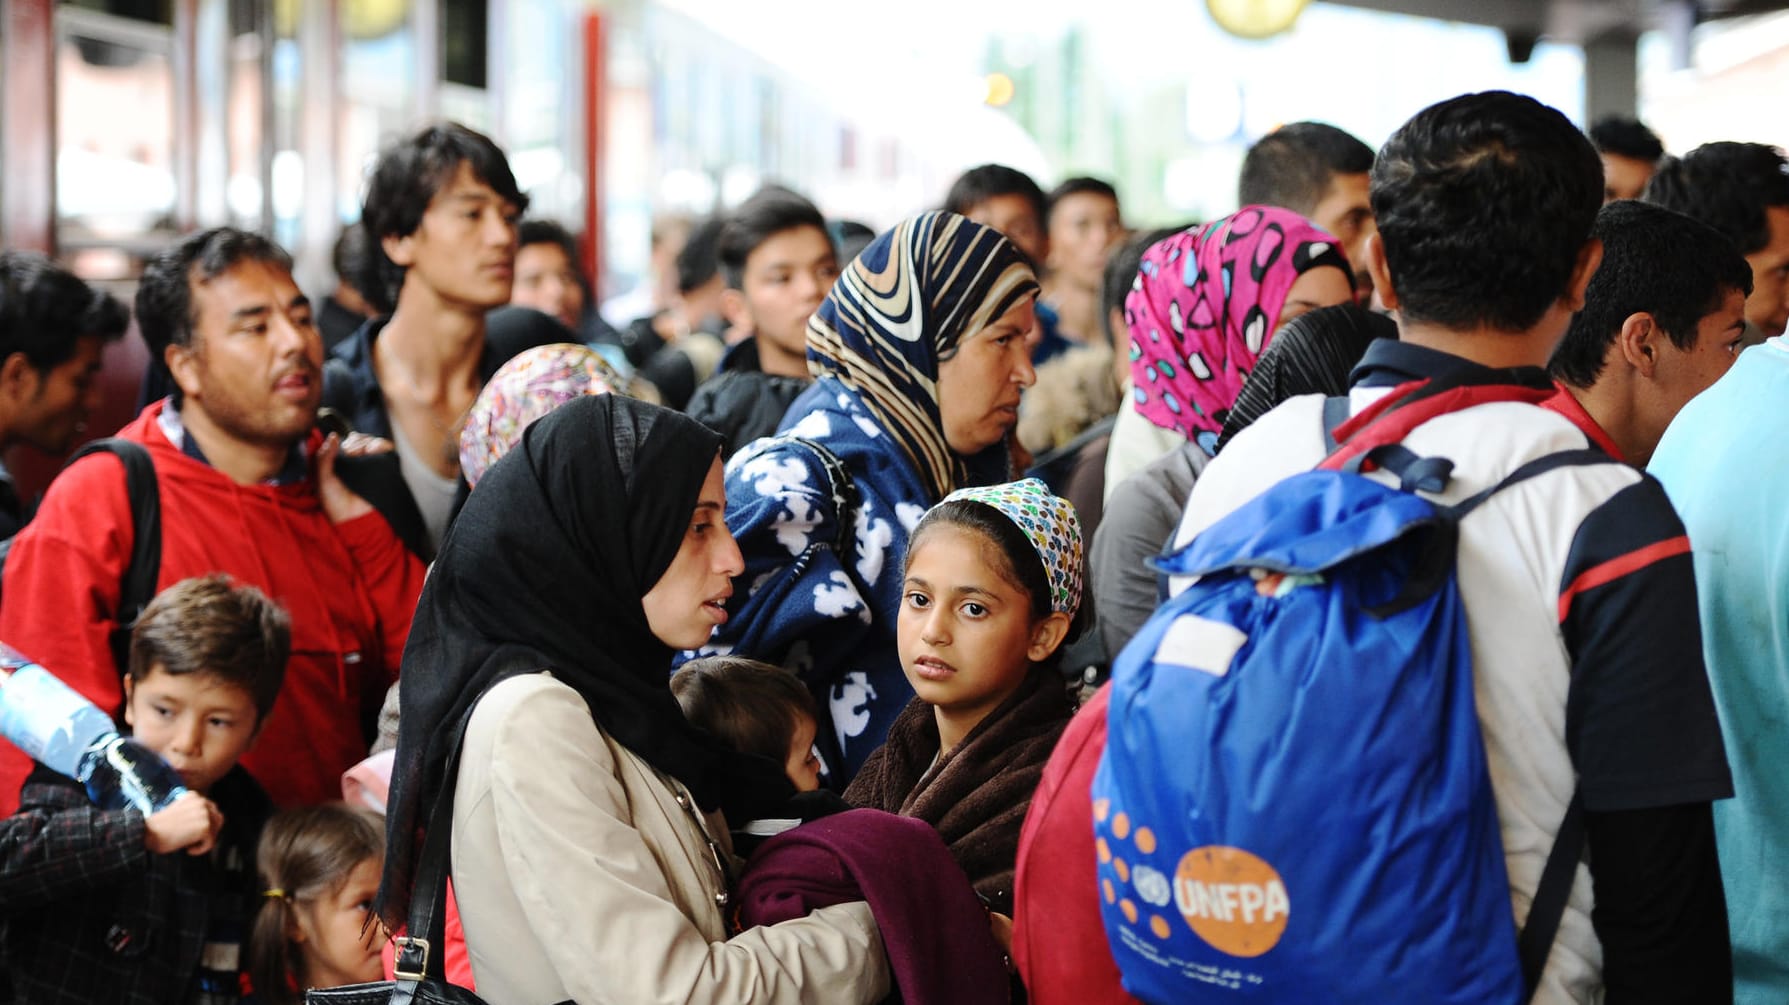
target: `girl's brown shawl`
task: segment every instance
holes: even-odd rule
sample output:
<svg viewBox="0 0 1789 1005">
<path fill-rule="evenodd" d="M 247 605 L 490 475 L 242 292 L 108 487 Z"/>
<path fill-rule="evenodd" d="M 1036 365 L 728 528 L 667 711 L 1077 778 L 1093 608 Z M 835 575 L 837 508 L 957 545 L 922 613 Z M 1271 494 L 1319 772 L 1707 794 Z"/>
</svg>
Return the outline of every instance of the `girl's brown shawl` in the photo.
<svg viewBox="0 0 1789 1005">
<path fill-rule="evenodd" d="M 922 819 L 937 829 L 978 892 L 988 898 L 997 912 L 1010 915 L 1016 851 L 1023 819 L 1053 747 L 1074 712 L 1062 677 L 1052 669 L 1035 670 L 1015 693 L 993 711 L 927 773 L 941 745 L 932 706 L 915 697 L 891 725 L 885 744 L 870 756 L 844 794 L 848 803 Z"/>
</svg>

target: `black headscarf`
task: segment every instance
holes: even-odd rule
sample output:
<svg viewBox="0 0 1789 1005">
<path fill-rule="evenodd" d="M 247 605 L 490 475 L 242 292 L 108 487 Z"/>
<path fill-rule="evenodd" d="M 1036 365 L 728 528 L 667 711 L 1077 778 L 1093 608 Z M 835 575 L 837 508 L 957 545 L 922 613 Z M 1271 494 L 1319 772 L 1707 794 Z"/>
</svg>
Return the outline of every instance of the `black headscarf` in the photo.
<svg viewBox="0 0 1789 1005">
<path fill-rule="evenodd" d="M 521 444 L 488 471 L 453 525 L 422 593 L 403 659 L 399 735 L 388 807 L 388 845 L 378 911 L 389 926 L 406 920 L 415 865 L 432 809 L 451 779 L 444 778 L 453 727 L 490 685 L 510 674 L 546 670 L 582 695 L 601 728 L 618 743 L 687 786 L 703 809 L 722 808 L 732 820 L 746 820 L 794 793 L 779 764 L 726 751 L 686 722 L 667 684 L 673 650 L 652 634 L 640 600 L 668 569 L 685 538 L 702 487 L 721 446 L 720 436 L 679 413 L 627 398 L 607 395 L 574 399 L 530 427 Z"/>
<path fill-rule="evenodd" d="M 1310 311 L 1288 323 L 1263 352 L 1224 421 L 1216 447 L 1220 452 L 1237 433 L 1283 402 L 1297 396 L 1314 393 L 1335 397 L 1348 393 L 1351 371 L 1375 339 L 1398 337 L 1396 324 L 1389 318 L 1349 303 Z"/>
</svg>

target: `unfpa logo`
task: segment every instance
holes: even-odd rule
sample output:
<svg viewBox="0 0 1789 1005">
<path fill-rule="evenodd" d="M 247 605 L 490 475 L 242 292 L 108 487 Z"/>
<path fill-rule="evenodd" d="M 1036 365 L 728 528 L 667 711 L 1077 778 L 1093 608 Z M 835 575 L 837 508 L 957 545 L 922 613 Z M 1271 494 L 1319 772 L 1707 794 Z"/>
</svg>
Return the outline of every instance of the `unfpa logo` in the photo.
<svg viewBox="0 0 1789 1005">
<path fill-rule="evenodd" d="M 1284 934 L 1290 911 L 1289 899 L 1281 877 L 1267 862 L 1244 850 L 1225 846 L 1207 846 L 1190 851 L 1179 861 L 1174 884 L 1175 904 L 1193 931 L 1212 947 L 1233 956 L 1249 958 L 1260 956 L 1273 948 Z"/>
<path fill-rule="evenodd" d="M 1282 878 L 1266 861 L 1243 849 L 1216 845 L 1196 848 L 1182 856 L 1171 879 L 1150 865 L 1158 849 L 1157 835 L 1147 826 L 1136 826 L 1124 811 L 1116 812 L 1109 799 L 1097 799 L 1094 808 L 1102 896 L 1108 904 L 1116 906 L 1128 924 L 1147 929 L 1157 940 L 1169 941 L 1173 932 L 1169 920 L 1175 908 L 1198 938 L 1219 951 L 1240 958 L 1259 957 L 1275 947 L 1285 932 L 1290 912 L 1289 896 Z"/>
</svg>

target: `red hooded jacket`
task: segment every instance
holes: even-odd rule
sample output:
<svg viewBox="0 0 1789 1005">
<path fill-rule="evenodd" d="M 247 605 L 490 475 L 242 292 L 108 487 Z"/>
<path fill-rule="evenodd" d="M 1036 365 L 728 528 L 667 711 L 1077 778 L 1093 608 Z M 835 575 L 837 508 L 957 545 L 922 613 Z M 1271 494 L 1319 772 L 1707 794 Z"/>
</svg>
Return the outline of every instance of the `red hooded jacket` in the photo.
<svg viewBox="0 0 1789 1005">
<path fill-rule="evenodd" d="M 292 651 L 278 700 L 242 764 L 281 807 L 341 799 L 340 775 L 368 753 L 366 730 L 396 674 L 425 571 L 376 512 L 335 526 L 324 513 L 312 479 L 286 485 L 240 485 L 170 442 L 157 422 L 165 403 L 157 401 L 117 435 L 145 445 L 154 463 L 161 503 L 162 553 L 158 591 L 188 577 L 221 572 L 264 591 L 291 614 Z M 0 637 L 110 713 L 122 708 L 121 678 L 108 643 L 135 534 L 120 460 L 101 453 L 81 460 L 57 476 L 35 518 L 15 540 L 0 589 Z M 12 745 L 0 740 L 0 816 L 12 813 L 31 762 Z"/>
</svg>

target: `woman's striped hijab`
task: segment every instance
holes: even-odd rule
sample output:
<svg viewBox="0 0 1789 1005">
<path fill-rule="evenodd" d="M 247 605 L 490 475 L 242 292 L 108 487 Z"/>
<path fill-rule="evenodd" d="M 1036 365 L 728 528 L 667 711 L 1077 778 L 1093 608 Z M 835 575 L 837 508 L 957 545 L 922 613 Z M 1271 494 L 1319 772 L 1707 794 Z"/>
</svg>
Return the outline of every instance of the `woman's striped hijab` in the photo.
<svg viewBox="0 0 1789 1005">
<path fill-rule="evenodd" d="M 951 213 L 931 212 L 910 219 L 875 239 L 842 274 L 809 323 L 807 339 L 809 367 L 816 377 L 836 378 L 873 415 L 880 430 L 896 440 L 912 459 L 936 500 L 965 483 L 965 462 L 947 445 L 938 402 L 937 382 L 939 362 L 952 356 L 962 339 L 987 327 L 1039 289 L 1033 270 L 1016 248 L 994 230 Z"/>
</svg>

